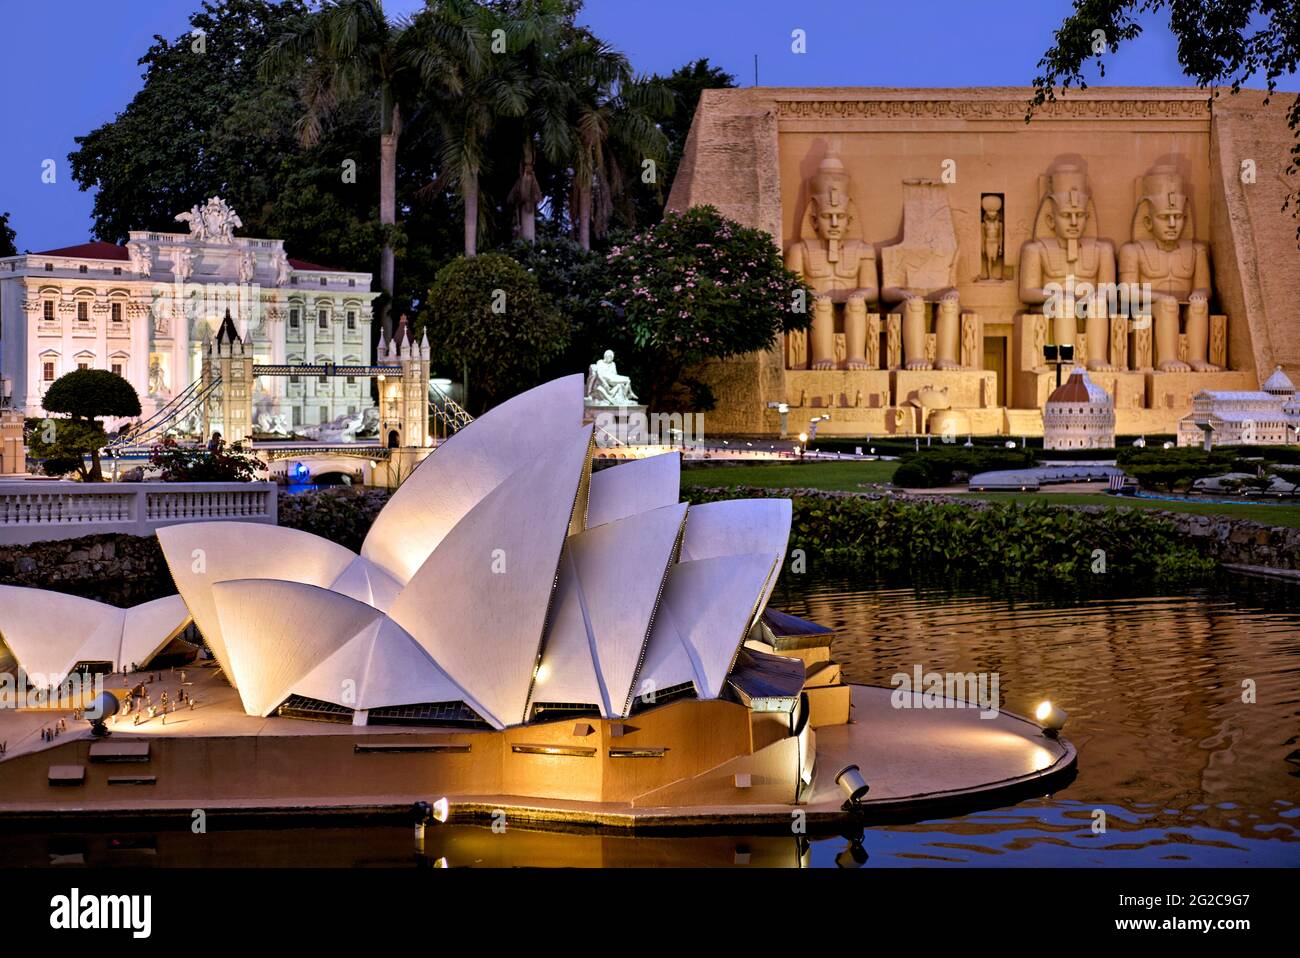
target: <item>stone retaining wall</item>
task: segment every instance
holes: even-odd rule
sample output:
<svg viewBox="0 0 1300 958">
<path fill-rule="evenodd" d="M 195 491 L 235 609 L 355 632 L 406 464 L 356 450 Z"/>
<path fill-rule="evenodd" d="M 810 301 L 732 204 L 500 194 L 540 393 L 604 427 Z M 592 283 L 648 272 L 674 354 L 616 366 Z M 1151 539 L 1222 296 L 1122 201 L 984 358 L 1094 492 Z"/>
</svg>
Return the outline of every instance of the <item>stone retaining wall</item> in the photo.
<svg viewBox="0 0 1300 958">
<path fill-rule="evenodd" d="M 26 545 L 0 546 L 0 584 L 34 587 L 77 595 L 123 607 L 174 594 L 176 590 L 155 536 L 141 537 L 119 534 L 101 534 L 71 539 L 38 542 Z"/>
</svg>

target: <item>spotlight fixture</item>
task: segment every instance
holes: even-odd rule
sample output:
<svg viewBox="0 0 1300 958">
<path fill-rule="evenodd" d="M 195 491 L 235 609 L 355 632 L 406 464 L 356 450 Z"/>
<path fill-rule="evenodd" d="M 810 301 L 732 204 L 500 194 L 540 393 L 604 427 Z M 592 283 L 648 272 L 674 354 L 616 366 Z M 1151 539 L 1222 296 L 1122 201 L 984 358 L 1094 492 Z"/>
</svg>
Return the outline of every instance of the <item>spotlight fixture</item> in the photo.
<svg viewBox="0 0 1300 958">
<path fill-rule="evenodd" d="M 1044 700 L 1037 708 L 1035 714 L 1036 721 L 1041 725 L 1046 736 L 1054 739 L 1067 721 L 1068 716 L 1063 710 L 1056 706 L 1049 700 Z"/>
<path fill-rule="evenodd" d="M 859 805 L 869 790 L 869 786 L 862 775 L 857 764 L 848 764 L 835 776 L 835 781 L 845 793 L 847 797 L 845 808 Z"/>
</svg>

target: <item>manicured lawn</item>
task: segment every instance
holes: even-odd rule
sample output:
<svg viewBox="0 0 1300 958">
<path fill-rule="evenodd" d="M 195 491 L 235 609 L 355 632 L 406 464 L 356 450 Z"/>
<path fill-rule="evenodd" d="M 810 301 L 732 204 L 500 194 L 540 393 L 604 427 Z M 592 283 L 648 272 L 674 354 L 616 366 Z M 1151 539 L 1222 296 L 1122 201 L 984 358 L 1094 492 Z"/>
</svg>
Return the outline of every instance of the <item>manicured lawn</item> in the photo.
<svg viewBox="0 0 1300 958">
<path fill-rule="evenodd" d="M 864 484 L 889 482 L 898 465 L 896 461 L 871 461 L 846 461 L 791 463 L 770 463 L 684 468 L 682 472 L 682 486 L 687 487 L 721 487 L 750 486 L 762 488 L 813 488 L 829 491 L 863 491 Z"/>
<path fill-rule="evenodd" d="M 1123 508 L 1130 507 L 1250 519 L 1266 524 L 1289 527 L 1300 527 L 1300 503 L 1290 505 L 1169 501 L 1126 497 L 1121 499 L 1100 493 L 974 493 L 960 494 L 964 498 L 976 498 L 996 502 L 1013 501 L 1019 503 L 1040 502 L 1063 505 L 1098 505 Z"/>
</svg>

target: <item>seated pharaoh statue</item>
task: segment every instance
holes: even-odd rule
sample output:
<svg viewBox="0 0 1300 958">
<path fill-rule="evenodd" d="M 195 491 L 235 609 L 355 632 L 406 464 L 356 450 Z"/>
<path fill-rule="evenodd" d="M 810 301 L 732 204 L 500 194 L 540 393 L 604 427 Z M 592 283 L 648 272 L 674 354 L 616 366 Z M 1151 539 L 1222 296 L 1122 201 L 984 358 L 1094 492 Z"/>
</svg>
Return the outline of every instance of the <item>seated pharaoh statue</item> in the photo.
<svg viewBox="0 0 1300 958">
<path fill-rule="evenodd" d="M 1120 368 L 1112 363 L 1109 355 L 1110 325 L 1106 292 L 1116 283 L 1115 247 L 1108 241 L 1097 238 L 1095 208 L 1084 171 L 1078 167 L 1062 165 L 1049 173 L 1035 220 L 1033 237 L 1021 246 L 1019 292 L 1022 303 L 1044 306 L 1043 314 L 1050 319 L 1051 342 L 1077 349 L 1078 317 L 1085 313 L 1087 369 L 1094 371 L 1110 371 Z"/>
<path fill-rule="evenodd" d="M 934 181 L 917 179 L 904 181 L 903 235 L 901 242 L 882 248 L 882 300 L 897 304 L 894 310 L 902 313 L 902 358 L 904 368 L 911 370 L 939 369 L 944 370 L 960 369 L 960 305 L 956 287 L 957 239 L 945 186 Z M 935 350 L 933 363 L 927 356 L 926 302 L 935 302 Z"/>
<path fill-rule="evenodd" d="M 867 361 L 867 304 L 877 300 L 875 248 L 854 235 L 855 210 L 850 193 L 850 178 L 833 146 L 811 179 L 809 202 L 801 224 L 801 238 L 788 247 L 785 257 L 786 266 L 801 277 L 814 292 L 810 341 L 810 368 L 818 370 L 832 369 L 835 365 L 835 304 L 843 304 L 846 362 L 848 369 L 875 368 L 876 363 Z"/>
<path fill-rule="evenodd" d="M 1141 194 L 1133 219 L 1132 241 L 1123 245 L 1119 258 L 1120 282 L 1127 284 L 1150 285 L 1151 310 L 1155 336 L 1155 362 L 1157 370 L 1171 372 L 1215 372 L 1221 369 L 1208 361 L 1211 279 L 1206 244 L 1190 238 L 1195 230 L 1189 227 L 1191 209 L 1181 176 L 1173 166 L 1157 166 L 1142 178 Z M 1179 359 L 1180 306 L 1186 306 L 1187 362 Z"/>
<path fill-rule="evenodd" d="M 632 390 L 630 378 L 617 372 L 613 350 L 605 350 L 603 358 L 590 365 L 586 385 L 586 402 L 591 405 L 608 406 L 625 406 L 633 404 L 638 398 Z"/>
</svg>

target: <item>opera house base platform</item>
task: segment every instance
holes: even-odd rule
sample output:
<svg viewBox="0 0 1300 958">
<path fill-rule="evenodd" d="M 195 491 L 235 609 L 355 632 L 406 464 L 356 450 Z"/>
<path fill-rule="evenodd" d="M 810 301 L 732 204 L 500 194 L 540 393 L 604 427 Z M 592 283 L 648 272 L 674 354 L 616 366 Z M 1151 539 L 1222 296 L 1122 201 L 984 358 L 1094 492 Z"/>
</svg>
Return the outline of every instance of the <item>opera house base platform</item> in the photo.
<svg viewBox="0 0 1300 958">
<path fill-rule="evenodd" d="M 65 709 L 0 710 L 0 739 L 9 743 L 0 767 L 0 818 L 10 827 L 43 819 L 189 821 L 195 808 L 228 826 L 270 816 L 292 819 L 406 813 L 415 802 L 448 799 L 451 823 L 504 820 L 507 826 L 684 831 L 789 830 L 800 817 L 813 832 L 876 821 L 910 820 L 1006 804 L 1054 790 L 1074 773 L 1076 749 L 1063 739 L 1046 737 L 1037 724 L 1006 712 L 985 720 L 974 708 L 896 709 L 889 689 L 852 685 L 850 721 L 815 728 L 815 711 L 802 735 L 765 727 L 766 716 L 734 702 L 682 699 L 616 721 L 582 717 L 498 730 L 340 724 L 283 717 L 248 716 L 215 666 L 186 669 L 187 689 L 198 705 L 133 725 L 133 717 L 119 716 L 107 737 L 97 738 Z M 848 811 L 836 775 L 849 763 L 858 764 L 871 789 L 859 805 Z M 69 721 L 68 731 L 48 743 L 39 734 L 61 715 Z M 814 755 L 808 785 L 786 767 Z M 110 691 L 123 685 L 121 674 L 107 677 Z"/>
</svg>

